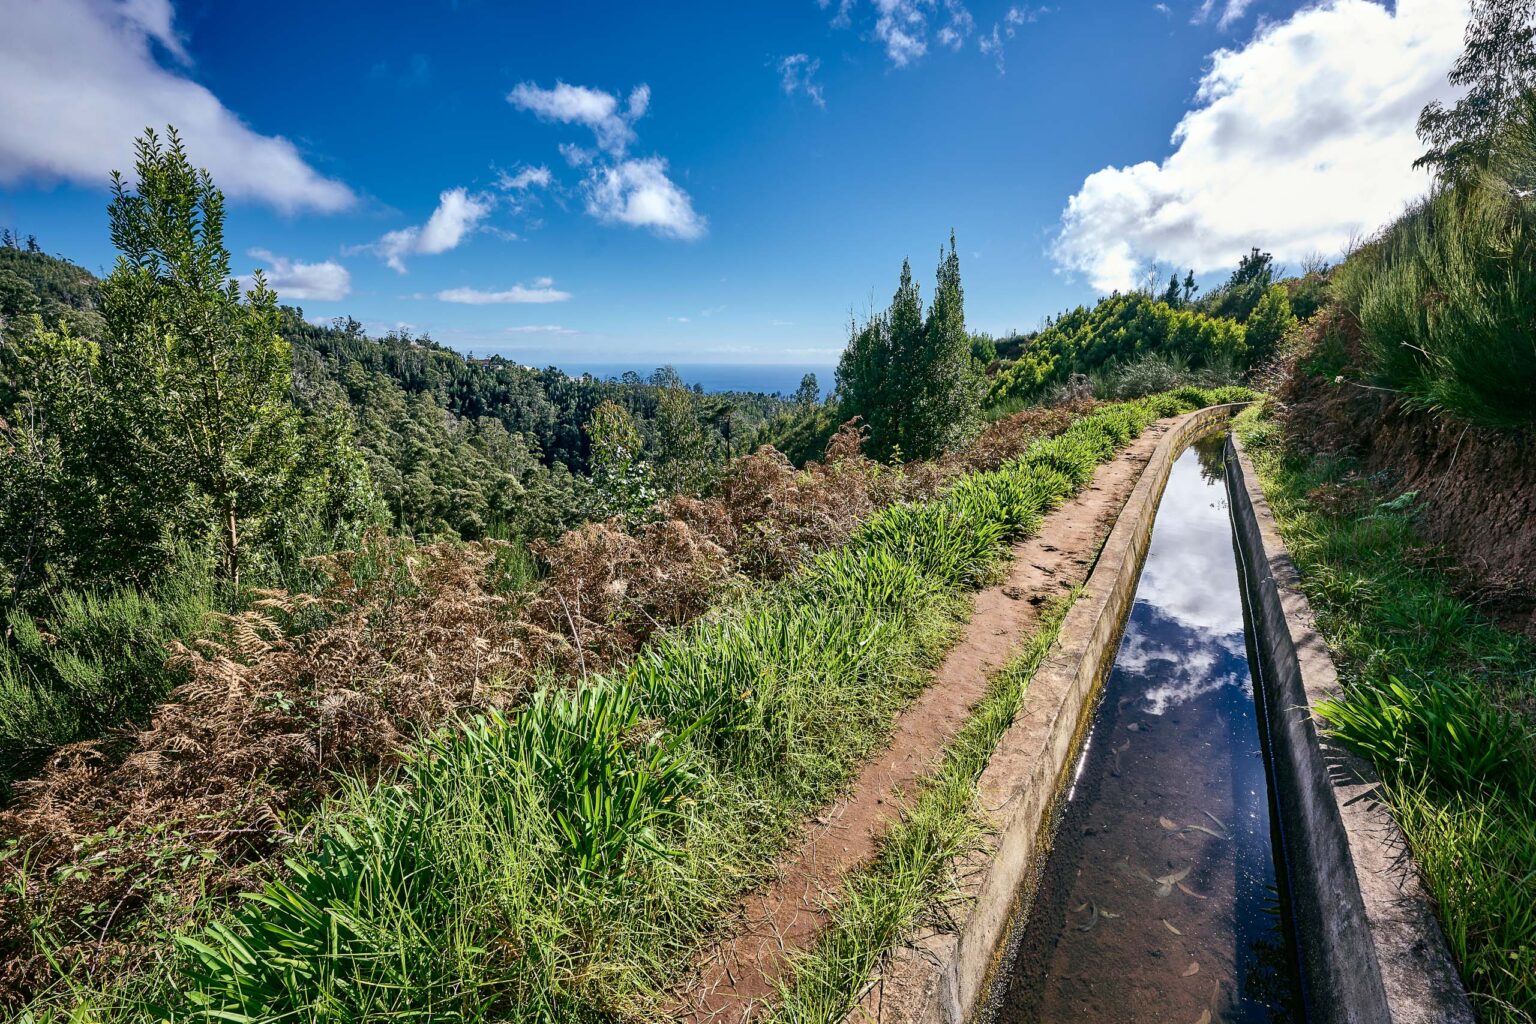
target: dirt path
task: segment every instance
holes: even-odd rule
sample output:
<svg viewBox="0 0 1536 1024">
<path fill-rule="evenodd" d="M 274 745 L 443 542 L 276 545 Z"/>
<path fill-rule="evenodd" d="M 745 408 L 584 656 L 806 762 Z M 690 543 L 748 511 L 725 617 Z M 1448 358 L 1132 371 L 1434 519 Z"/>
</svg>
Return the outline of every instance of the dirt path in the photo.
<svg viewBox="0 0 1536 1024">
<path fill-rule="evenodd" d="M 1015 545 L 1006 580 L 975 595 L 973 614 L 962 635 L 937 669 L 933 682 L 896 720 L 888 747 L 867 763 L 846 793 L 806 822 L 803 842 L 781 859 L 775 880 L 747 895 L 737 909 L 735 926 L 703 955 L 699 972 L 682 990 L 676 1017 L 687 1021 L 731 1024 L 752 1019 L 784 971 L 789 952 L 807 947 L 826 923 L 825 902 L 836 895 L 839 878 L 874 855 L 878 840 L 900 812 L 902 801 L 966 721 L 973 705 L 984 695 L 988 681 L 1034 629 L 1045 601 L 1085 580 L 1098 551 L 1170 421 L 1156 423 L 1115 460 L 1099 468 L 1090 486 L 1046 519 L 1038 536 Z"/>
</svg>

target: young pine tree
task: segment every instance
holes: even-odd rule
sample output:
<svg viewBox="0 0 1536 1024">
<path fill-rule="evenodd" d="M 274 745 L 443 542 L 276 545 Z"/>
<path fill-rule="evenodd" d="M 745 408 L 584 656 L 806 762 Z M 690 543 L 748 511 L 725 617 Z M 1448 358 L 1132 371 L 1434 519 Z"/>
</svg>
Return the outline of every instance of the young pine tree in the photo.
<svg viewBox="0 0 1536 1024">
<path fill-rule="evenodd" d="M 658 496 L 652 480 L 652 467 L 643 459 L 642 440 L 638 429 L 629 412 L 617 402 L 607 401 L 595 407 L 586 426 L 591 446 L 593 500 L 590 512 L 593 519 L 619 518 L 626 523 L 638 522 L 645 517 Z"/>
<path fill-rule="evenodd" d="M 249 566 L 276 582 L 306 555 L 356 543 L 362 529 L 379 521 L 382 510 L 345 418 L 303 423 L 291 400 L 292 354 L 279 334 L 276 297 L 258 275 L 248 297 L 230 277 L 229 254 L 222 244 L 223 199 L 206 172 L 194 169 L 173 129 L 165 145 L 150 131 L 137 143 L 136 189 L 114 173 L 110 235 L 122 254 L 104 285 L 100 334 L 77 338 L 64 323 L 52 331 L 35 317 L 0 346 L 6 384 L 0 391 L 0 415 L 12 425 L 0 446 L 0 462 L 28 467 L 26 493 L 0 486 L 0 523 L 24 525 L 29 542 L 16 550 L 0 545 L 14 589 L 53 585 L 146 585 L 176 569 L 184 547 L 217 561 L 229 593 L 237 593 Z"/>
<path fill-rule="evenodd" d="M 911 372 L 914 393 L 911 404 L 915 416 L 904 435 L 903 449 L 915 457 L 931 458 L 967 440 L 978 426 L 984 380 L 972 356 L 971 340 L 965 324 L 964 301 L 956 243 L 952 232 L 948 252 L 941 251 L 934 296 L 923 331 L 924 341 Z"/>
<path fill-rule="evenodd" d="M 965 327 L 963 297 L 954 235 L 947 252 L 941 251 L 933 302 L 925 317 L 920 295 L 906 260 L 889 310 L 871 317 L 862 327 L 855 324 L 837 371 L 837 387 L 843 417 L 860 416 L 869 429 L 869 450 L 879 457 L 929 458 L 953 447 L 972 433 L 978 421 L 984 381 L 972 352 L 972 339 Z"/>
<path fill-rule="evenodd" d="M 179 136 L 171 128 L 165 146 L 151 130 L 136 143 L 137 191 L 130 191 L 117 171 L 112 174 L 111 237 L 121 256 L 102 288 L 110 360 L 131 419 L 146 426 L 153 455 L 169 478 L 189 482 L 207 502 L 220 539 L 223 578 L 234 590 L 240 586 L 243 526 L 251 519 L 269 512 L 272 499 L 286 490 L 284 478 L 295 469 L 300 451 L 297 413 L 289 399 L 293 361 L 287 342 L 279 336 L 277 300 L 258 271 L 248 297 L 231 277 L 229 254 L 223 243 L 224 201 L 207 171 L 192 167 Z"/>
</svg>

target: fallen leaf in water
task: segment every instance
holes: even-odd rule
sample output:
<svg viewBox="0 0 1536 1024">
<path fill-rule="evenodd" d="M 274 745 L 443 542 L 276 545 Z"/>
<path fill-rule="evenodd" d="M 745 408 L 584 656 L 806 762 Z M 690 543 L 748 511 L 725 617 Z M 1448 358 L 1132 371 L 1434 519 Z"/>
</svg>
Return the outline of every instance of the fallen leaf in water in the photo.
<svg viewBox="0 0 1536 1024">
<path fill-rule="evenodd" d="M 1181 931 L 1165 919 L 1161 919 L 1162 923 L 1167 930 L 1176 935 L 1182 935 Z"/>
<path fill-rule="evenodd" d="M 1082 912 L 1088 909 L 1089 904 L 1086 900 L 1082 903 L 1074 908 L 1074 912 Z"/>
<path fill-rule="evenodd" d="M 1136 732 L 1140 730 L 1140 726 L 1136 723 L 1132 723 L 1127 726 L 1127 730 L 1131 732 Z"/>
<path fill-rule="evenodd" d="M 1178 823 L 1164 816 L 1159 816 L 1158 821 L 1159 825 L 1165 830 L 1170 831 L 1178 831 L 1181 827 Z"/>
<path fill-rule="evenodd" d="M 1210 1010 L 1206 1008 L 1194 1024 L 1211 1024 L 1212 1018 Z"/>
<path fill-rule="evenodd" d="M 1175 883 L 1180 891 L 1193 898 L 1200 900 L 1207 900 L 1207 896 L 1197 893 L 1182 882 Z"/>
<path fill-rule="evenodd" d="M 1155 881 L 1166 886 L 1171 886 L 1183 880 L 1191 872 L 1193 864 L 1184 868 L 1156 878 Z"/>
<path fill-rule="evenodd" d="M 1182 977 L 1190 977 L 1198 973 L 1200 969 L 1198 962 L 1192 962 L 1181 974 Z"/>
</svg>

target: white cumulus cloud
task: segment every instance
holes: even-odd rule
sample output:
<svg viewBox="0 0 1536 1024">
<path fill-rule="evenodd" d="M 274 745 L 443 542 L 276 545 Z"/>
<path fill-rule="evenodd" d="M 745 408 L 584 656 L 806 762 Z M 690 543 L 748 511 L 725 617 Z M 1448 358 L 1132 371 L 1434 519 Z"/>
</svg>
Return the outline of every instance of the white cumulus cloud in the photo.
<svg viewBox="0 0 1536 1024">
<path fill-rule="evenodd" d="M 442 191 L 438 205 L 425 224 L 388 232 L 376 242 L 359 248 L 371 251 L 384 258 L 388 266 L 400 273 L 406 273 L 405 257 L 414 254 L 436 255 L 456 248 L 495 207 L 491 196 L 472 194 L 462 187 Z"/>
<path fill-rule="evenodd" d="M 706 219 L 695 211 L 689 194 L 669 178 L 666 160 L 660 157 L 633 158 L 626 155 L 628 147 L 638 140 L 631 125 L 649 110 L 651 89 L 643 84 L 632 90 L 622 107 L 617 96 L 606 91 L 559 82 L 550 90 L 527 82 L 517 85 L 506 99 L 515 106 L 548 121 L 585 125 L 592 130 L 597 149 L 591 151 L 567 142 L 560 145 L 560 151 L 571 166 L 589 168 L 582 186 L 586 212 L 601 223 L 649 229 L 658 236 L 688 240 L 700 238 L 706 233 Z"/>
<path fill-rule="evenodd" d="M 334 301 L 345 298 L 350 292 L 350 274 L 344 266 L 332 260 L 316 263 L 308 263 L 276 255 L 267 250 L 258 248 L 248 251 L 251 257 L 268 265 L 262 270 L 267 283 L 282 300 L 311 300 Z M 240 281 L 248 287 L 253 278 L 243 276 Z"/>
<path fill-rule="evenodd" d="M 567 301 L 572 297 L 571 293 L 553 288 L 553 280 L 541 277 L 532 287 L 517 283 L 510 288 L 499 291 L 489 291 L 466 287 L 448 289 L 437 292 L 435 296 L 439 301 L 460 304 L 476 305 L 497 304 L 543 304 Z"/>
<path fill-rule="evenodd" d="M 707 220 L 693 209 L 691 197 L 668 178 L 666 161 L 658 157 L 622 161 L 616 164 L 595 169 L 585 184 L 587 212 L 601 222 L 646 228 L 661 236 L 689 240 L 701 238 L 707 231 Z"/>
<path fill-rule="evenodd" d="M 333 212 L 352 206 L 356 197 L 346 185 L 314 170 L 289 140 L 256 132 L 189 75 L 190 58 L 174 26 L 174 11 L 169 0 L 47 0 L 0 0 L 0 184 L 10 185 L 27 179 L 105 185 L 112 169 L 131 170 L 134 137 L 147 126 L 175 125 L 186 141 L 193 162 L 208 169 L 227 196 L 262 202 L 284 212 L 311 210 Z"/>
<path fill-rule="evenodd" d="M 1464 0 L 1398 0 L 1395 11 L 1371 0 L 1328 0 L 1261 29 L 1245 47 L 1217 51 L 1198 87 L 1194 105 L 1174 128 L 1172 154 L 1161 161 L 1101 169 L 1088 176 L 1069 201 L 1052 252 L 1061 268 L 1083 274 L 1099 289 L 1129 289 L 1148 260 L 1157 260 L 1205 272 L 1234 265 L 1239 255 L 1257 244 L 1285 262 L 1338 253 L 1351 239 L 1391 219 L 1428 186 L 1427 174 L 1410 166 L 1421 151 L 1413 126 L 1426 101 L 1451 95 L 1445 76 L 1460 50 L 1467 14 Z"/>
<path fill-rule="evenodd" d="M 553 89 L 544 89 L 531 82 L 519 83 L 507 96 L 508 102 L 547 121 L 582 125 L 592 130 L 599 148 L 614 155 L 620 155 L 637 139 L 632 124 L 646 113 L 650 99 L 649 87 L 643 84 L 634 88 L 622 107 L 617 96 L 602 90 L 557 81 Z"/>
</svg>

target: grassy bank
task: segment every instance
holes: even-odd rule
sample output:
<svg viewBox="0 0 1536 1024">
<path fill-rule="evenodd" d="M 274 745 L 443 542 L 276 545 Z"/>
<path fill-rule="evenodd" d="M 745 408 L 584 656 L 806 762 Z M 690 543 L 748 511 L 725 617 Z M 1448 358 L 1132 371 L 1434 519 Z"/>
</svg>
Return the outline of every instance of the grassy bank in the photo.
<svg viewBox="0 0 1536 1024">
<path fill-rule="evenodd" d="M 1355 253 L 1335 272 L 1333 288 L 1336 298 L 1362 336 L 1372 383 L 1402 392 L 1410 402 L 1480 425 L 1519 426 L 1531 423 L 1536 412 L 1536 336 L 1529 311 L 1536 305 L 1536 114 L 1536 94 L 1527 94 L 1517 102 L 1509 120 L 1497 133 L 1486 166 L 1460 186 L 1438 188 Z"/>
<path fill-rule="evenodd" d="M 1345 694 L 1323 710 L 1341 741 L 1372 759 L 1382 775 L 1390 804 L 1413 849 L 1469 991 L 1482 1020 L 1507 1024 L 1536 1020 L 1536 648 L 1491 624 L 1456 594 L 1413 529 L 1413 494 L 1381 495 L 1344 460 L 1288 453 L 1279 423 L 1251 410 L 1239 418 L 1239 428 L 1341 674 Z"/>
<path fill-rule="evenodd" d="M 181 954 L 163 962 L 160 975 L 105 994 L 66 993 L 52 1005 L 89 1005 L 101 1017 L 188 1016 L 259 1020 L 460 1019 L 591 1020 L 658 1015 L 708 928 L 784 847 L 804 814 L 828 800 L 887 733 L 892 716 L 921 688 L 961 621 L 965 592 L 991 576 L 1009 539 L 1026 534 L 1152 419 L 1239 395 L 1187 391 L 1097 411 L 997 470 L 967 476 L 936 500 L 895 505 L 878 512 L 844 545 L 811 558 L 800 571 L 651 641 L 627 668 L 562 686 L 552 679 L 514 713 L 478 715 L 418 745 L 386 784 L 350 781 L 313 824 L 280 882 L 266 884 L 210 928 L 180 938 Z"/>
<path fill-rule="evenodd" d="M 976 846 L 982 836 L 982 823 L 976 812 L 976 784 L 1022 704 L 1028 685 L 1054 643 L 1066 613 L 1079 593 L 1075 591 L 1051 605 L 1022 651 L 991 681 L 987 693 L 949 747 L 938 770 L 923 783 L 917 799 L 883 841 L 877 860 L 848 878 L 835 908 L 832 924 L 813 950 L 798 958 L 773 1019 L 780 1024 L 840 1023 L 858 1004 L 881 958 L 954 890 L 954 859 Z"/>
</svg>

